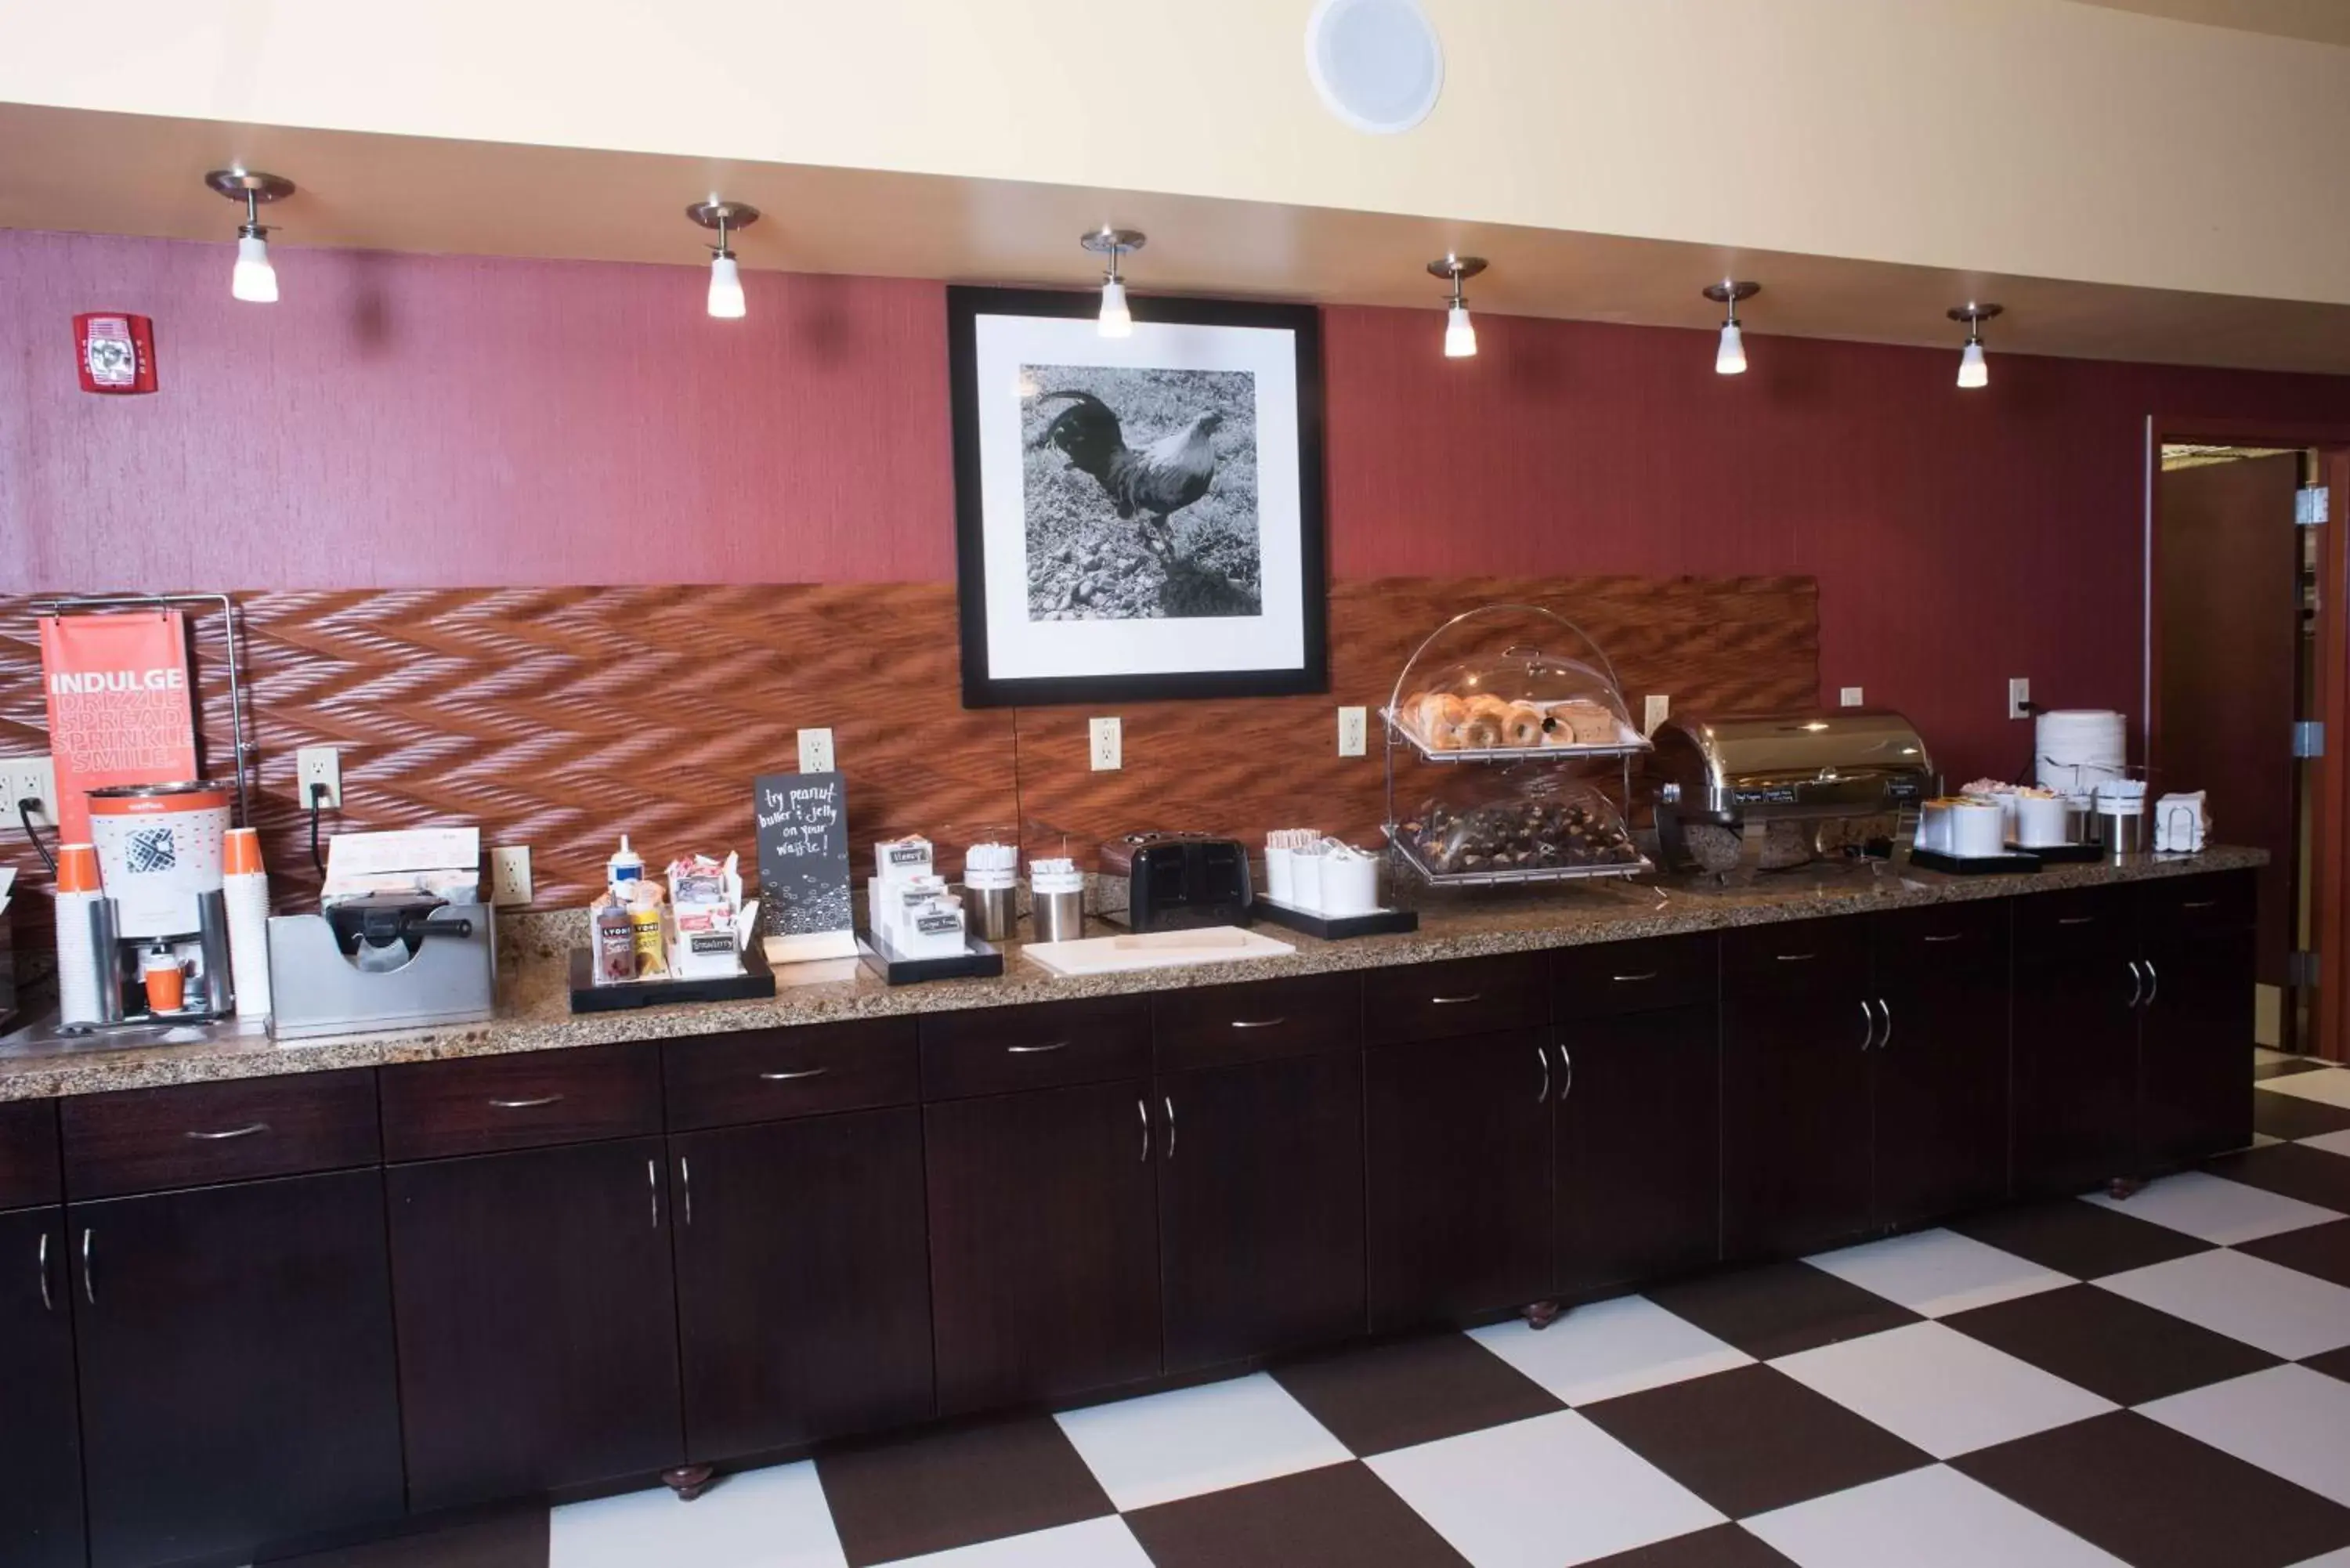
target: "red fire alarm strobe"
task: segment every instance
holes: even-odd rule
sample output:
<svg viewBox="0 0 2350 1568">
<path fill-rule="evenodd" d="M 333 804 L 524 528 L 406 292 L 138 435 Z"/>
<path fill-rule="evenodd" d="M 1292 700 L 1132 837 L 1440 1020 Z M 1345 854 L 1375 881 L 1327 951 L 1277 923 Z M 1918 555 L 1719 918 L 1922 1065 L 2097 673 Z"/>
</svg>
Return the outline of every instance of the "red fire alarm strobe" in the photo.
<svg viewBox="0 0 2350 1568">
<path fill-rule="evenodd" d="M 158 389 L 151 321 L 143 316 L 118 313 L 89 313 L 75 316 L 78 370 L 83 391 L 104 394 L 151 393 Z"/>
</svg>

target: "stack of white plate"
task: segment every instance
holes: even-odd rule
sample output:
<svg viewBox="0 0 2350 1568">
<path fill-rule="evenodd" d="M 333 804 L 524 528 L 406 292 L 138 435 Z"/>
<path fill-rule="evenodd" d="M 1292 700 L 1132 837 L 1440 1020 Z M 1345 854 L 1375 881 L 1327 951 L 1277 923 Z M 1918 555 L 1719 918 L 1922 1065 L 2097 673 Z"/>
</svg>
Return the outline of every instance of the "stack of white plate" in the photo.
<svg viewBox="0 0 2350 1568">
<path fill-rule="evenodd" d="M 2043 711 L 2037 716 L 2035 740 L 2038 784 L 2083 803 L 2094 795 L 2098 784 L 2125 776 L 2126 735 L 2125 716 L 2118 711 L 2070 710 Z"/>
</svg>

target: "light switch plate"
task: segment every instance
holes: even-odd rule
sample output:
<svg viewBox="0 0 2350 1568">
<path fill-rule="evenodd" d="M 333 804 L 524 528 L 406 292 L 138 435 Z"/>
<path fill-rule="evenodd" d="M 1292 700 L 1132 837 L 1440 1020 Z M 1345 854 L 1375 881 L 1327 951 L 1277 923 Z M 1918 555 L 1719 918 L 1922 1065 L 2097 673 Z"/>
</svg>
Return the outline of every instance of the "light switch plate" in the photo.
<svg viewBox="0 0 2350 1568">
<path fill-rule="evenodd" d="M 323 798 L 316 802 L 325 809 L 335 810 L 341 806 L 338 749 L 329 746 L 299 747 L 296 754 L 297 782 L 297 805 L 307 812 L 314 803 L 313 784 L 324 784 L 326 793 Z"/>
<path fill-rule="evenodd" d="M 1643 734 L 1652 737 L 1658 729 L 1669 718 L 1670 698 L 1669 694 L 1652 694 L 1645 696 L 1642 726 Z"/>
<path fill-rule="evenodd" d="M 1122 724 L 1118 717 L 1093 717 L 1089 722 L 1089 753 L 1090 765 L 1093 771 L 1115 771 L 1122 768 Z"/>
<path fill-rule="evenodd" d="M 2027 718 L 2026 706 L 2030 701 L 2030 685 L 2028 678 L 2010 678 L 2008 684 L 2008 716 L 2012 721 Z"/>
<path fill-rule="evenodd" d="M 502 908 L 524 907 L 533 902 L 533 882 L 529 848 L 525 846 L 493 846 L 491 857 L 494 907 Z"/>
<path fill-rule="evenodd" d="M 833 730 L 827 728 L 802 728 L 797 732 L 799 771 L 804 774 L 834 772 L 836 764 Z"/>
<path fill-rule="evenodd" d="M 0 811 L 8 827 L 20 826 L 18 802 L 33 798 L 40 803 L 32 812 L 36 825 L 54 827 L 57 824 L 57 793 L 52 758 L 47 754 L 0 760 L 0 777 L 6 784 L 5 801 L 0 801 Z"/>
<path fill-rule="evenodd" d="M 1364 756 L 1367 752 L 1367 708 L 1360 706 L 1340 706 L 1337 711 L 1337 753 L 1342 757 Z"/>
<path fill-rule="evenodd" d="M 1856 708 L 1864 705 L 1864 689 L 1857 686 L 1848 686 L 1840 689 L 1840 705 L 1846 708 Z"/>
</svg>

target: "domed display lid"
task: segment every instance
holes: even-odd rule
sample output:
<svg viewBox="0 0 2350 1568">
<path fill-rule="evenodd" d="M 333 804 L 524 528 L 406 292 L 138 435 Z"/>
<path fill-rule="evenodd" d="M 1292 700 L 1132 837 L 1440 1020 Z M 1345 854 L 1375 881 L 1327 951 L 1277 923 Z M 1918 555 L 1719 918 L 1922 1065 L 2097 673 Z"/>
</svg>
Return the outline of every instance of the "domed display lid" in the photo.
<svg viewBox="0 0 2350 1568">
<path fill-rule="evenodd" d="M 1602 651 L 1580 628 L 1538 606 L 1493 605 L 1463 613 L 1430 636 L 1404 666 L 1386 715 L 1393 730 L 1431 760 L 1515 760 L 1533 754 L 1616 756 L 1648 750 L 1650 744 L 1631 722 L 1613 670 Z M 1524 642 L 1435 665 L 1429 651 L 1441 638 L 1471 618 L 1507 613 L 1544 619 L 1588 649 L 1589 661 Z"/>
</svg>

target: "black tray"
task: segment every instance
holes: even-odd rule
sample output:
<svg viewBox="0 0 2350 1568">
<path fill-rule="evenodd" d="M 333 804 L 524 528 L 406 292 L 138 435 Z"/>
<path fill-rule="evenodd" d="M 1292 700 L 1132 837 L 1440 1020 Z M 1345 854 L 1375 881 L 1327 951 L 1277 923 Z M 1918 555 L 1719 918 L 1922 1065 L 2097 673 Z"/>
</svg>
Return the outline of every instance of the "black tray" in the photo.
<svg viewBox="0 0 2350 1568">
<path fill-rule="evenodd" d="M 2109 857 L 2104 846 L 2096 844 L 2068 844 L 2060 846 L 2036 847 L 2011 846 L 2016 853 L 2030 856 L 2044 864 L 2100 862 Z"/>
<path fill-rule="evenodd" d="M 924 959 L 910 959 L 898 956 L 894 950 L 866 930 L 857 932 L 859 960 L 891 986 L 950 978 L 993 978 L 1004 972 L 1002 950 L 976 938 L 967 937 L 965 951 L 960 955 Z"/>
<path fill-rule="evenodd" d="M 573 1013 L 598 1012 L 682 1002 L 767 999 L 776 995 L 776 981 L 759 941 L 754 939 L 743 952 L 744 972 L 735 975 L 682 979 L 664 978 L 600 984 L 594 982 L 594 957 L 589 948 L 575 947 L 570 950 L 570 1002 Z"/>
<path fill-rule="evenodd" d="M 2011 851 L 1999 856 L 1961 857 L 1940 852 L 1912 847 L 1909 854 L 1911 864 L 1953 875 L 1966 876 L 2034 873 L 2041 869 L 2041 860 L 2035 852 Z"/>
<path fill-rule="evenodd" d="M 1260 898 L 1252 905 L 1251 918 L 1279 925 L 1327 940 L 1365 936 L 1409 932 L 1419 929 L 1417 910 L 1382 908 L 1364 914 L 1331 917 Z"/>
</svg>

